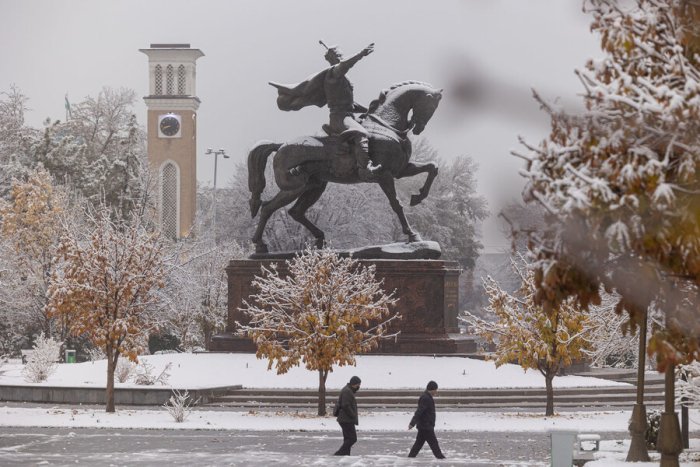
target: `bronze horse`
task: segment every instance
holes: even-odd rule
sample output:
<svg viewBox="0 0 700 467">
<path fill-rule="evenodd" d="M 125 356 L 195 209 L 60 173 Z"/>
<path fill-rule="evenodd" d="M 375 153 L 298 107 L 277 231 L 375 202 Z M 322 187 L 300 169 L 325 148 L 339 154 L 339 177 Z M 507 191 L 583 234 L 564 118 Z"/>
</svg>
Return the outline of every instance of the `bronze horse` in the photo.
<svg viewBox="0 0 700 467">
<path fill-rule="evenodd" d="M 262 238 L 267 221 L 275 211 L 296 200 L 289 213 L 292 218 L 303 225 L 314 235 L 317 247 L 323 247 L 324 233 L 306 217 L 306 212 L 321 196 L 329 182 L 352 184 L 360 182 L 357 173 L 356 158 L 346 141 L 349 135 L 343 134 L 319 137 L 306 136 L 284 143 L 260 142 L 249 152 L 248 159 L 249 188 L 251 192 L 250 207 L 253 218 L 260 212 L 260 218 L 252 240 L 257 253 L 267 253 L 267 247 Z M 414 206 L 427 197 L 432 183 L 438 172 L 437 166 L 432 163 L 410 163 L 411 145 L 406 135 L 411 129 L 416 136 L 422 132 L 436 109 L 442 96 L 442 90 L 432 88 L 429 84 L 413 81 L 397 83 L 381 93 L 378 99 L 372 102 L 366 115 L 362 116 L 362 125 L 370 134 L 369 153 L 373 163 L 381 165 L 374 178 L 387 197 L 400 222 L 409 242 L 420 241 L 420 236 L 410 226 L 406 218 L 401 204 L 397 198 L 394 180 L 423 173 L 428 174 L 424 184 L 417 195 L 412 195 L 409 205 Z M 263 202 L 261 197 L 265 184 L 265 168 L 268 158 L 274 151 L 273 164 L 275 180 L 280 191 L 270 200 Z"/>
</svg>

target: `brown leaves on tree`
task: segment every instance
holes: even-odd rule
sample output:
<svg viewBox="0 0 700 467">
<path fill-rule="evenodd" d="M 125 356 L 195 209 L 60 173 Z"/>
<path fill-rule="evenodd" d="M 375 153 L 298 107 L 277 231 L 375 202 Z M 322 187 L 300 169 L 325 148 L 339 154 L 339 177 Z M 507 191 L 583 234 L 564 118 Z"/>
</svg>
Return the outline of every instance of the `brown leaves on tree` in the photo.
<svg viewBox="0 0 700 467">
<path fill-rule="evenodd" d="M 258 291 L 242 308 L 251 319 L 247 325 L 240 325 L 240 331 L 253 339 L 257 347 L 257 358 L 268 358 L 268 369 L 275 368 L 278 374 L 286 373 L 290 369 L 303 363 L 306 369 L 319 372 L 319 393 L 325 398 L 325 382 L 327 375 L 335 366 L 355 365 L 355 355 L 377 348 L 380 339 L 395 337 L 397 333 L 388 333 L 389 323 L 401 317 L 389 309 L 398 302 L 391 294 L 385 294 L 375 277 L 374 266 L 365 266 L 350 258 L 341 258 L 330 249 L 314 250 L 309 249 L 288 262 L 288 274 L 283 276 L 274 265 L 269 268 L 263 268 L 262 275 L 254 280 L 253 285 Z M 326 413 L 320 402 L 319 414 Z"/>
<path fill-rule="evenodd" d="M 536 259 L 536 300 L 547 312 L 558 308 L 572 296 L 584 307 L 600 302 L 600 286 L 621 296 L 619 310 L 627 312 L 633 329 L 649 310 L 659 310 L 666 316 L 662 327 L 653 326 L 648 351 L 656 354 L 659 369 L 700 358 L 700 316 L 697 305 L 700 288 L 700 88 L 700 71 L 693 50 L 697 50 L 700 34 L 693 20 L 698 18 L 698 8 L 680 0 L 640 0 L 624 7 L 614 0 L 586 0 L 586 8 L 593 17 L 592 30 L 600 35 L 604 58 L 587 62 L 585 69 L 577 71 L 584 89 L 585 114 L 575 116 L 555 108 L 534 95 L 551 118 L 551 134 L 537 146 L 526 145 L 528 164 L 523 173 L 528 180 L 525 197 L 544 206 L 553 220 L 542 232 L 532 236 L 532 249 Z"/>
<path fill-rule="evenodd" d="M 58 252 L 62 261 L 62 268 L 54 274 L 48 293 L 49 297 L 48 309 L 51 316 L 65 316 L 73 335 L 86 337 L 105 352 L 108 362 L 108 396 L 107 411 L 114 411 L 113 390 L 113 375 L 119 356 L 125 356 L 135 362 L 147 335 L 156 325 L 151 313 L 157 302 L 155 291 L 163 287 L 164 268 L 162 258 L 162 245 L 159 234 L 143 230 L 138 221 L 113 223 L 108 208 L 103 208 L 96 213 L 89 238 L 82 239 L 77 232 L 68 232 L 61 240 Z"/>
</svg>

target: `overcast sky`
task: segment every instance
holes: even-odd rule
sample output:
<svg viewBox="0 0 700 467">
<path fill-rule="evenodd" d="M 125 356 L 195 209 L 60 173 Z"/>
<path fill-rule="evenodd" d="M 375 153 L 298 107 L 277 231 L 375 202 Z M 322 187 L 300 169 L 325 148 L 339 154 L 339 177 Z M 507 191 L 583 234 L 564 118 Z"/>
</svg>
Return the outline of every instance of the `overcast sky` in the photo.
<svg viewBox="0 0 700 467">
<path fill-rule="evenodd" d="M 236 162 L 244 161 L 250 147 L 259 139 L 282 141 L 304 134 L 316 134 L 328 117 L 327 108 L 307 108 L 297 112 L 282 112 L 275 107 L 276 92 L 266 81 L 295 83 L 326 66 L 319 40 L 338 46 L 349 56 L 374 41 L 376 52 L 357 63 L 348 75 L 355 87 L 356 100 L 365 105 L 385 87 L 407 79 L 424 81 L 445 89 L 444 99 L 422 136 L 447 159 L 466 154 L 479 163 L 478 191 L 486 197 L 494 214 L 504 202 L 519 197 L 523 183 L 517 172 L 523 162 L 508 153 L 518 146 L 518 134 L 534 142 L 546 135 L 548 123 L 530 97 L 532 88 L 567 105 L 577 104 L 580 86 L 573 72 L 589 58 L 599 56 L 598 39 L 589 32 L 589 18 L 581 12 L 580 0 L 355 0 L 351 1 L 317 0 L 192 1 L 0 0 L 0 92 L 15 84 L 30 98 L 28 123 L 38 127 L 45 118 L 64 119 L 64 94 L 74 103 L 89 95 L 96 96 L 104 86 L 133 88 L 140 97 L 148 93 L 147 57 L 138 51 L 152 43 L 189 43 L 206 54 L 197 61 L 197 93 L 202 102 L 198 116 L 198 180 L 211 185 L 213 178 L 213 159 L 203 153 L 207 147 L 224 148 L 232 158 L 218 163 L 218 186 L 227 185 Z M 489 252 L 506 243 L 491 220 L 485 225 L 483 241 Z M 454 90 L 466 88 L 478 99 L 464 102 Z M 145 123 L 146 106 L 141 99 L 137 105 L 138 121 Z"/>
</svg>

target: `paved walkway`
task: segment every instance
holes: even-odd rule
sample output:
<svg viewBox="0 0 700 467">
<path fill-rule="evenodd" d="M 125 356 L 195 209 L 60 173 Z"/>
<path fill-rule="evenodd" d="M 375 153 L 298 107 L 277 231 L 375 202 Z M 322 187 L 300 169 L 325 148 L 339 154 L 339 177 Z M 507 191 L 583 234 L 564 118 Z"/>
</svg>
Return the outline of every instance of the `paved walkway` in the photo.
<svg viewBox="0 0 700 467">
<path fill-rule="evenodd" d="M 423 466 L 428 465 L 453 466 L 549 466 L 549 435 L 545 433 L 488 433 L 438 432 L 439 441 L 448 459 L 441 461 L 435 460 L 426 444 L 416 460 L 405 457 L 415 438 L 415 430 L 399 432 L 358 432 L 359 439 L 350 458 L 339 458 L 330 455 L 343 443 L 339 429 L 337 433 L 319 432 L 248 432 L 232 431 L 75 429 L 3 428 L 0 434 L 0 466 L 47 465 L 88 465 L 93 466 L 122 465 L 137 466 L 166 465 L 173 466 L 211 465 L 252 466 L 330 465 L 357 466 Z M 602 433 L 603 439 L 619 439 L 620 433 Z"/>
</svg>

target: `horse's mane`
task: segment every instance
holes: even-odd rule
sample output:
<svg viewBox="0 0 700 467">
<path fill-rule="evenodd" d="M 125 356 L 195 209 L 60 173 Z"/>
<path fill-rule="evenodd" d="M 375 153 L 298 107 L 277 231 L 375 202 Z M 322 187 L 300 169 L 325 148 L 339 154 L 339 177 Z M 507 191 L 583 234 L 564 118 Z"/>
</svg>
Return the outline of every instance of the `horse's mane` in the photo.
<svg viewBox="0 0 700 467">
<path fill-rule="evenodd" d="M 424 82 L 412 80 L 400 82 L 393 85 L 387 89 L 382 90 L 378 98 L 374 100 L 369 104 L 367 114 L 374 113 L 380 105 L 384 103 L 388 94 L 392 91 L 400 87 L 411 85 L 420 85 L 432 88 L 430 84 Z"/>
</svg>

